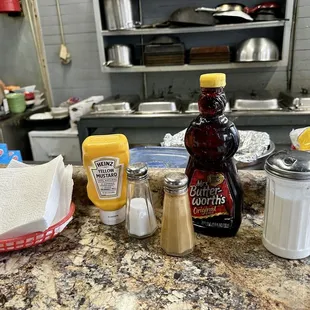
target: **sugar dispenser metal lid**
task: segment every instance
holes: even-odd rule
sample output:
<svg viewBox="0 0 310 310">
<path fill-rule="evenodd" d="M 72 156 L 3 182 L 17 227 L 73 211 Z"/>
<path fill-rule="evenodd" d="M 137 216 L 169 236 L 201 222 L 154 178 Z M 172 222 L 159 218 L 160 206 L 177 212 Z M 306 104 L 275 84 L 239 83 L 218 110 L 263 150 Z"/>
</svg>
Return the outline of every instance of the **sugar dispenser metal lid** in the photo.
<svg viewBox="0 0 310 310">
<path fill-rule="evenodd" d="M 148 167 L 147 166 L 145 163 L 136 163 L 129 165 L 127 169 L 127 176 L 128 180 L 143 180 L 147 178 Z"/>
<path fill-rule="evenodd" d="M 265 164 L 265 168 L 266 172 L 276 176 L 288 179 L 297 180 L 310 180 L 310 153 L 301 151 L 293 150 L 283 150 L 278 152 L 277 152 L 268 157 Z"/>
</svg>

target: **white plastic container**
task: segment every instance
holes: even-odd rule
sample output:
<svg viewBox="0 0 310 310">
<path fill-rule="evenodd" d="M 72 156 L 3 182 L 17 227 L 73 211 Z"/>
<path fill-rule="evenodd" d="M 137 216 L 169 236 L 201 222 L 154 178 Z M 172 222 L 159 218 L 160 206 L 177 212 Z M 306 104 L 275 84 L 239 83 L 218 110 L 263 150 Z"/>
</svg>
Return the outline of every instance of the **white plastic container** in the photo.
<svg viewBox="0 0 310 310">
<path fill-rule="evenodd" d="M 265 167 L 267 174 L 267 181 L 265 207 L 265 216 L 263 234 L 263 243 L 267 250 L 278 256 L 289 259 L 299 259 L 304 258 L 310 255 L 310 154 L 305 152 L 293 151 L 281 151 L 272 155 L 267 159 Z"/>
</svg>

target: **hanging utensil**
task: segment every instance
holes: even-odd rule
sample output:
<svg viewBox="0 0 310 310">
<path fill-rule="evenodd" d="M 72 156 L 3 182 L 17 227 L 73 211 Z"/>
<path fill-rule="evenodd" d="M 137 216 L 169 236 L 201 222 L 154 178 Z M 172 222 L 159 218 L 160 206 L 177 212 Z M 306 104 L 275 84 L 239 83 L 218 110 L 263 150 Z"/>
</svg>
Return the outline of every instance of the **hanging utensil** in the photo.
<svg viewBox="0 0 310 310">
<path fill-rule="evenodd" d="M 71 55 L 69 52 L 65 42 L 64 31 L 61 13 L 59 0 L 55 0 L 56 2 L 57 11 L 59 24 L 60 29 L 61 41 L 60 52 L 59 56 L 61 60 L 61 63 L 66 65 L 70 63 L 72 59 L 71 60 Z"/>
</svg>

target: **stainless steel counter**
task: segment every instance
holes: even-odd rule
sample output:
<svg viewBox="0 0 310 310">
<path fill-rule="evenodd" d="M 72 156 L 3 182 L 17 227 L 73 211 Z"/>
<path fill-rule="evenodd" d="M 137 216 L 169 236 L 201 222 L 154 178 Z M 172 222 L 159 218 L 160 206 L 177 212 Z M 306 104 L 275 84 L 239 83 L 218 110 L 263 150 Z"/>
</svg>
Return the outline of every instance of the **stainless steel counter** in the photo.
<svg viewBox="0 0 310 310">
<path fill-rule="evenodd" d="M 158 145 L 163 139 L 164 135 L 168 132 L 172 134 L 176 133 L 189 126 L 190 122 L 195 118 L 195 114 L 176 114 L 128 115 L 114 115 L 92 114 L 83 116 L 78 126 L 80 140 L 81 144 L 87 136 L 94 134 L 99 134 L 122 133 L 127 136 L 131 145 Z M 289 136 L 290 131 L 295 128 L 304 127 L 310 125 L 310 111 L 292 111 L 285 110 L 281 111 L 254 111 L 232 112 L 226 113 L 227 117 L 236 124 L 240 130 L 251 130 L 264 131 L 268 132 L 278 148 L 288 147 L 290 143 Z"/>
<path fill-rule="evenodd" d="M 84 119 L 97 118 L 128 118 L 126 117 L 135 118 L 139 118 L 162 117 L 175 117 L 194 118 L 198 114 L 192 113 L 171 113 L 163 114 L 165 113 L 155 114 L 157 113 L 151 114 L 140 114 L 142 113 L 136 114 L 105 114 L 100 112 L 98 113 L 94 113 L 83 116 Z M 235 111 L 225 112 L 226 117 L 233 116 L 267 116 L 271 115 L 276 116 L 303 115 L 308 115 L 310 118 L 310 110 L 298 110 L 294 111 L 290 110 L 275 110 L 277 111 L 265 110 L 254 110 L 250 111 Z"/>
</svg>

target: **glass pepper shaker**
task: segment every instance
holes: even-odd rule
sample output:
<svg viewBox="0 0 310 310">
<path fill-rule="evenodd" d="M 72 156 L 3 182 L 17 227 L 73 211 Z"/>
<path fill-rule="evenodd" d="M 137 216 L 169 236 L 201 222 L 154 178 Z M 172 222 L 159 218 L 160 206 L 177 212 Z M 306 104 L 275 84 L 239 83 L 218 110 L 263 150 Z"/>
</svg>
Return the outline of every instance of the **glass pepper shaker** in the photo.
<svg viewBox="0 0 310 310">
<path fill-rule="evenodd" d="M 127 177 L 128 181 L 127 190 L 126 223 L 126 228 L 129 235 L 136 238 L 143 238 L 148 237 L 154 234 L 157 229 L 157 223 L 153 206 L 151 194 L 148 179 L 148 169 L 146 164 L 142 163 L 136 163 L 128 166 L 127 171 Z"/>
<path fill-rule="evenodd" d="M 161 247 L 168 255 L 177 256 L 185 256 L 193 251 L 195 244 L 195 237 L 187 190 L 188 177 L 183 173 L 170 173 L 165 176 L 164 183 L 164 188 L 165 194 L 163 206 L 163 213 L 161 235 Z"/>
</svg>

